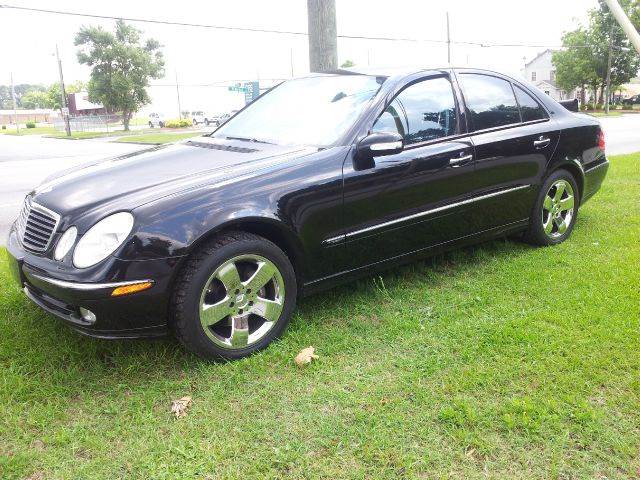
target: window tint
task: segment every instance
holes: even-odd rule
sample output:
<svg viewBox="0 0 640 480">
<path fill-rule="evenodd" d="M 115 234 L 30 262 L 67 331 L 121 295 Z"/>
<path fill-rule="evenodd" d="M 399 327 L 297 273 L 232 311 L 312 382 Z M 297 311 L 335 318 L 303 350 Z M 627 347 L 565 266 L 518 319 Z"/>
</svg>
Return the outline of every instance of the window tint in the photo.
<svg viewBox="0 0 640 480">
<path fill-rule="evenodd" d="M 492 76 L 473 74 L 462 74 L 460 77 L 465 96 L 466 104 L 470 114 L 473 130 L 479 130 L 512 124 L 520 123 L 520 116 L 519 111 L 510 82 Z"/>
<path fill-rule="evenodd" d="M 515 86 L 516 95 L 520 108 L 523 122 L 538 120 L 547 118 L 547 114 L 539 103 L 530 95 L 518 86 Z"/>
<path fill-rule="evenodd" d="M 381 115 L 374 125 L 372 130 L 376 132 L 398 132 L 403 136 L 406 145 L 423 142 L 452 135 L 456 132 L 456 116 L 454 95 L 450 81 L 444 77 L 439 77 L 414 84 L 401 91 L 393 101 Z"/>
</svg>

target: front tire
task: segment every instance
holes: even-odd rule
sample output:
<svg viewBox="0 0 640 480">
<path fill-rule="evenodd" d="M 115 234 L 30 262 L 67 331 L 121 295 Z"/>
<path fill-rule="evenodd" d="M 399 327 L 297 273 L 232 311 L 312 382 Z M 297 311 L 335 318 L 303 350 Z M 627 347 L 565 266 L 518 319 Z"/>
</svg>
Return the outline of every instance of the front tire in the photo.
<svg viewBox="0 0 640 480">
<path fill-rule="evenodd" d="M 178 277 L 171 302 L 171 324 L 176 336 L 189 350 L 206 359 L 236 359 L 244 357 L 264 348 L 281 335 L 289 322 L 296 303 L 297 289 L 295 273 L 287 256 L 273 243 L 261 237 L 245 232 L 229 232 L 216 237 L 198 250 L 187 260 Z"/>
<path fill-rule="evenodd" d="M 561 169 L 552 173 L 542 185 L 531 215 L 529 228 L 524 238 L 530 243 L 543 246 L 559 244 L 566 240 L 574 228 L 579 206 L 579 192 L 577 184 L 572 174 L 565 170 Z"/>
</svg>

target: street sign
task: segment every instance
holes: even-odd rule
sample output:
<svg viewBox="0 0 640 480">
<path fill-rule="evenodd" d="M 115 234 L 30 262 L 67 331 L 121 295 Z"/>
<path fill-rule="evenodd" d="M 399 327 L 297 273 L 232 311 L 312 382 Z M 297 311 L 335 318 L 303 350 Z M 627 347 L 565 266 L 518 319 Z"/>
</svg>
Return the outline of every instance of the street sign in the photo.
<svg viewBox="0 0 640 480">
<path fill-rule="evenodd" d="M 253 82 L 248 82 L 244 84 L 245 89 L 245 104 L 251 103 L 254 100 L 259 97 L 260 93 L 259 88 L 259 82 L 255 81 Z"/>
<path fill-rule="evenodd" d="M 247 92 L 248 91 L 246 85 L 247 85 L 246 83 L 244 87 L 242 84 L 238 83 L 235 83 L 237 84 L 228 87 L 228 90 L 231 91 L 239 92 L 244 93 L 246 94 Z"/>
<path fill-rule="evenodd" d="M 254 80 L 253 82 L 237 83 L 228 87 L 228 91 L 244 93 L 245 97 L 245 104 L 251 103 L 254 100 L 259 97 L 260 93 L 259 82 Z"/>
</svg>

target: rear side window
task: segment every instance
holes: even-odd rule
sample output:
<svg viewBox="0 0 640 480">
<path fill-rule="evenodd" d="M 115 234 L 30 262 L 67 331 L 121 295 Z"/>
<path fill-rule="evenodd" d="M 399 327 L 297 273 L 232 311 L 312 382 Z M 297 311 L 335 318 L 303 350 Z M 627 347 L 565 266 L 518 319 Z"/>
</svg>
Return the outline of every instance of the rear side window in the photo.
<svg viewBox="0 0 640 480">
<path fill-rule="evenodd" d="M 513 90 L 509 82 L 499 78 L 480 74 L 461 74 L 460 78 L 465 97 L 466 105 L 470 115 L 473 131 L 520 123 L 520 114 Z"/>
<path fill-rule="evenodd" d="M 455 101 L 452 86 L 449 79 L 442 77 L 420 81 L 401 91 L 375 122 L 372 131 L 377 132 L 398 132 L 403 136 L 405 145 L 419 143 L 453 135 L 456 131 L 457 126 Z"/>
<path fill-rule="evenodd" d="M 545 111 L 539 103 L 528 93 L 516 85 L 514 87 L 516 93 L 516 97 L 520 107 L 522 117 L 522 121 L 525 122 L 546 119 L 547 115 Z"/>
</svg>

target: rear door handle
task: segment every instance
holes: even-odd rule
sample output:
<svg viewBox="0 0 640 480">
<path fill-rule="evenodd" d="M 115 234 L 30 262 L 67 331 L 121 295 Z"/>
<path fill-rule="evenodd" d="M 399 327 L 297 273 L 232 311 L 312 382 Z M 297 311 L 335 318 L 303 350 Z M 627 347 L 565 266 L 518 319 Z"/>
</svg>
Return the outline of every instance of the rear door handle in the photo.
<svg viewBox="0 0 640 480">
<path fill-rule="evenodd" d="M 469 155 L 457 157 L 454 157 L 449 160 L 449 164 L 453 167 L 458 167 L 472 160 L 473 160 L 473 156 L 474 155 L 470 154 Z"/>
<path fill-rule="evenodd" d="M 545 148 L 549 145 L 551 141 L 550 138 L 541 136 L 539 139 L 534 141 L 533 143 L 535 148 L 537 149 L 541 149 Z"/>
</svg>

